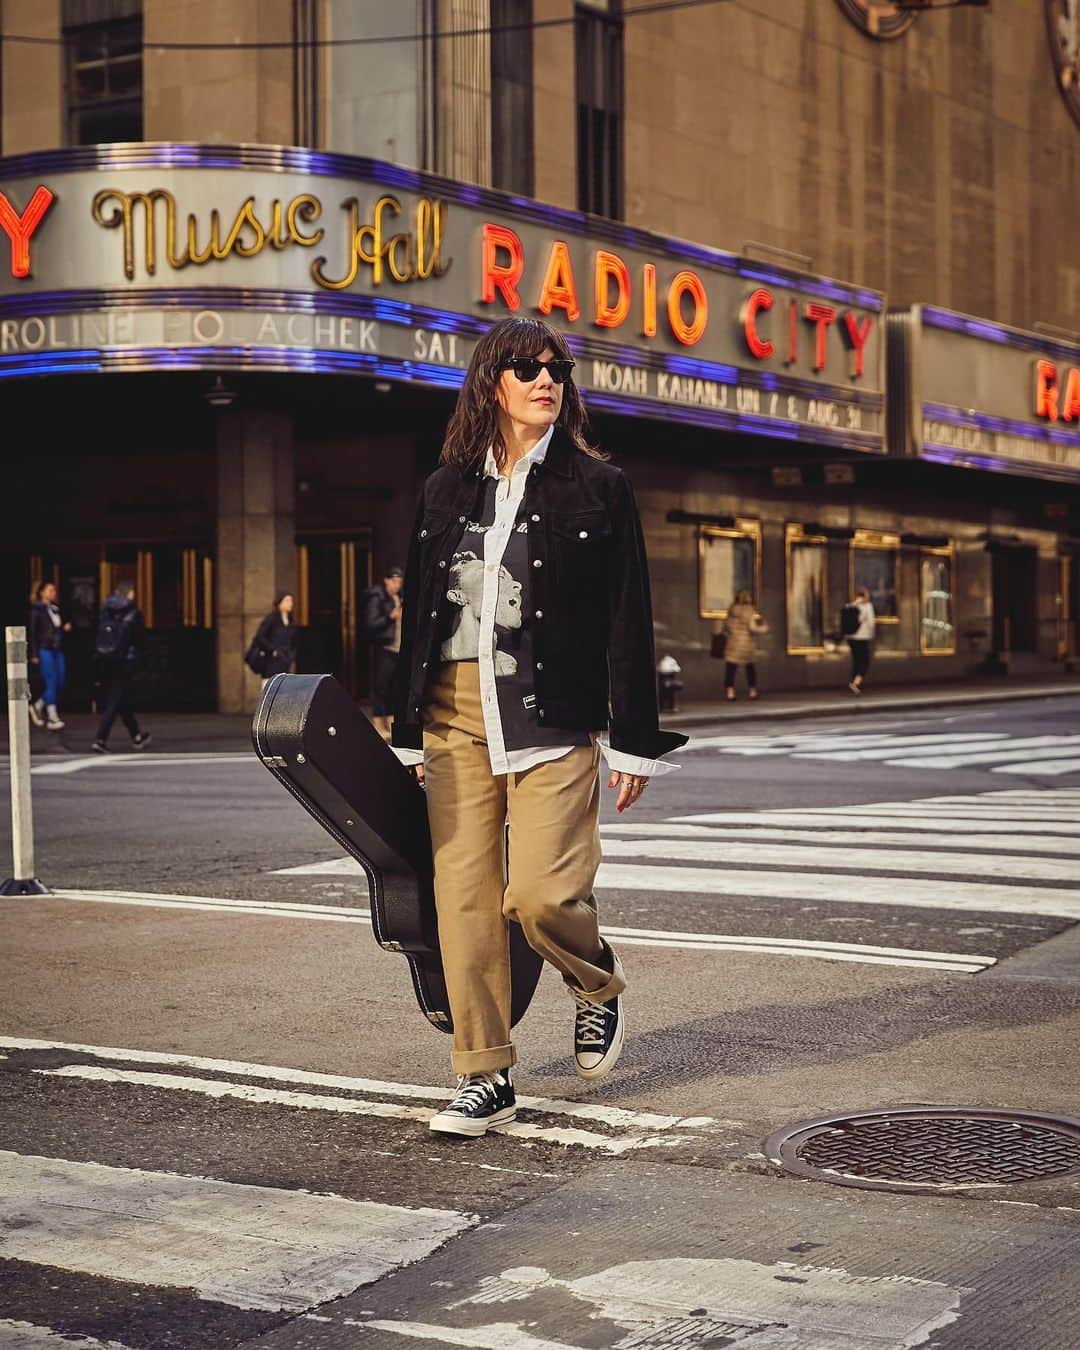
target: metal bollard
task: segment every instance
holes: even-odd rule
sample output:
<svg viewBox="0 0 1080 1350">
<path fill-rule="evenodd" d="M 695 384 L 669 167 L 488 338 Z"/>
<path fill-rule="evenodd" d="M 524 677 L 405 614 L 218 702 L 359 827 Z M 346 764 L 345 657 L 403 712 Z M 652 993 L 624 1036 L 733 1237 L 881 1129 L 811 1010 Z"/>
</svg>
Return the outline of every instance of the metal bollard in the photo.
<svg viewBox="0 0 1080 1350">
<path fill-rule="evenodd" d="M 26 628 L 21 626 L 5 628 L 6 647 L 13 855 L 14 875 L 0 885 L 0 895 L 38 895 L 51 893 L 34 875 L 34 858 L 29 725 L 27 709 L 28 685 Z"/>
</svg>

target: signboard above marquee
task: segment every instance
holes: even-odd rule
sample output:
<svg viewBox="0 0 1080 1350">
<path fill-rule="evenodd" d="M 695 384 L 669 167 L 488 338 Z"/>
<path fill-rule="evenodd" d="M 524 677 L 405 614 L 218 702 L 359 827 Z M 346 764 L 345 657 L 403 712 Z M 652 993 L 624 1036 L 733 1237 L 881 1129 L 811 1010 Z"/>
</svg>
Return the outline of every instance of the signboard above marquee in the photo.
<svg viewBox="0 0 1080 1350">
<path fill-rule="evenodd" d="M 890 410 L 890 444 L 896 452 L 944 463 L 1068 481 L 1080 481 L 1080 346 L 929 306 L 916 306 L 888 316 L 890 370 L 903 378 L 906 400 L 894 385 Z"/>
<path fill-rule="evenodd" d="M 448 386 L 461 384 L 477 336 L 509 313 L 544 315 L 567 334 L 578 362 L 575 376 L 591 407 L 882 453 L 885 361 L 881 295 L 602 220 L 368 160 L 273 147 L 142 145 L 93 147 L 0 160 L 0 377 L 93 370 L 250 368 L 363 373 Z"/>
</svg>

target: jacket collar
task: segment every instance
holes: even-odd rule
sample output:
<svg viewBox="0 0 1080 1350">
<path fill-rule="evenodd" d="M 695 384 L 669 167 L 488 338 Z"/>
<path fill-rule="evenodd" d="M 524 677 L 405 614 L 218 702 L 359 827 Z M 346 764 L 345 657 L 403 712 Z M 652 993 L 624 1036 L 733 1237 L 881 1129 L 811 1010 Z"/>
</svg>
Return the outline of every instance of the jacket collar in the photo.
<svg viewBox="0 0 1080 1350">
<path fill-rule="evenodd" d="M 570 478 L 573 474 L 573 458 L 578 452 L 576 447 L 560 426 L 556 426 L 541 462 L 545 470 L 550 470 L 561 477 Z M 485 461 L 472 466 L 464 472 L 463 477 L 466 481 L 473 483 L 485 475 L 486 458 Z"/>
</svg>

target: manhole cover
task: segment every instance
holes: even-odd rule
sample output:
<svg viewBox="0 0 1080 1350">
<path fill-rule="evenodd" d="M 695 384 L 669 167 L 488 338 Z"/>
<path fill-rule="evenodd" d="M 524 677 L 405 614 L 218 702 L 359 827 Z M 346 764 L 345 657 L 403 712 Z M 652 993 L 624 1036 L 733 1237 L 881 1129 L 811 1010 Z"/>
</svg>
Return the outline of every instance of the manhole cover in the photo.
<svg viewBox="0 0 1080 1350">
<path fill-rule="evenodd" d="M 1080 1171 L 1080 1120 L 1031 1112 L 962 1107 L 905 1107 L 822 1118 L 775 1130 L 761 1146 L 767 1159 L 790 1174 L 840 1185 L 892 1191 L 927 1192 L 1041 1180 Z"/>
</svg>

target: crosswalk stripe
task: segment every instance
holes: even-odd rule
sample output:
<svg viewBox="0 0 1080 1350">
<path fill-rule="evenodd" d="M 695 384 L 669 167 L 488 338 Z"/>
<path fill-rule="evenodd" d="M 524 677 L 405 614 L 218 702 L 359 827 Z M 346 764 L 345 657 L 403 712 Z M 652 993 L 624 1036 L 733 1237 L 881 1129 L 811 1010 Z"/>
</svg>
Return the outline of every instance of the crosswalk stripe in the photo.
<svg viewBox="0 0 1080 1350">
<path fill-rule="evenodd" d="M 901 877 L 869 878 L 842 873 L 742 871 L 728 868 L 706 869 L 689 867 L 602 863 L 597 880 L 599 889 L 809 900 L 840 904 L 856 904 L 982 912 L 1021 913 L 1080 920 L 1080 894 L 1077 890 L 993 883 L 977 883 Z"/>
<path fill-rule="evenodd" d="M 1052 737 L 1047 745 L 1022 748 L 1003 748 L 999 751 L 984 751 L 957 754 L 953 753 L 913 758 L 905 752 L 887 760 L 889 764 L 905 767 L 947 769 L 1019 761 L 1032 763 L 1061 757 L 1064 750 L 1071 754 L 1079 738 L 1069 738 L 1066 742 Z"/>
<path fill-rule="evenodd" d="M 605 856 L 618 858 L 646 856 L 663 860 L 753 864 L 775 866 L 853 868 L 865 872 L 917 872 L 1069 882 L 1077 878 L 1077 864 L 1073 861 L 1008 855 L 937 852 L 927 849 L 922 841 L 916 850 L 864 850 L 857 852 L 830 845 L 831 836 L 816 845 L 778 844 L 765 848 L 754 842 L 666 839 L 633 840 L 609 837 L 604 846 Z"/>
<path fill-rule="evenodd" d="M 831 828 L 908 830 L 914 839 L 927 829 L 964 835 L 986 834 L 997 837 L 1005 827 L 1012 834 L 1068 837 L 1080 833 L 1080 823 L 1058 821 L 1051 819 L 1019 819 L 1015 817 L 950 817 L 930 809 L 909 816 L 894 811 L 891 802 L 870 807 L 852 807 L 841 810 L 826 807 L 802 810 L 748 812 L 732 811 L 716 811 L 672 817 L 677 823 L 766 825 L 815 827 L 823 833 Z"/>
<path fill-rule="evenodd" d="M 1031 763 L 1004 765 L 993 770 L 993 772 L 1004 773 L 1039 775 L 1058 775 L 1066 773 L 1080 773 L 1080 758 L 1073 759 L 1058 759 Z"/>
<path fill-rule="evenodd" d="M 1024 757 L 1037 758 L 1048 752 L 1058 754 L 1065 748 L 1080 743 L 1080 737 L 1047 737 L 1005 741 L 997 745 L 950 743 L 936 745 L 918 744 L 894 744 L 887 747 L 823 752 L 796 751 L 792 758 L 809 758 L 832 762 L 850 762 L 878 760 L 899 764 L 946 768 L 964 764 L 988 763 L 997 760 L 1019 759 Z"/>
<path fill-rule="evenodd" d="M 252 1104 L 277 1105 L 310 1110 L 425 1122 L 434 1114 L 435 1107 L 417 1107 L 366 1099 L 338 1097 L 189 1076 L 91 1065 L 67 1065 L 54 1069 L 34 1069 L 35 1074 L 47 1077 L 125 1084 L 191 1093 L 216 1099 L 231 1098 Z M 638 1134 L 611 1136 L 573 1126 L 542 1126 L 532 1122 L 516 1121 L 491 1128 L 502 1134 L 563 1145 L 574 1145 L 615 1155 L 657 1143 L 656 1139 Z"/>
<path fill-rule="evenodd" d="M 139 767 L 168 767 L 234 763 L 257 764 L 257 759 L 251 752 L 236 752 L 147 754 L 137 753 L 84 756 L 54 760 L 39 761 L 33 765 L 31 772 L 37 776 L 64 776 L 88 770 L 109 767 L 118 768 Z"/>
<path fill-rule="evenodd" d="M 805 829 L 746 825 L 727 825 L 721 816 L 718 824 L 694 824 L 670 822 L 635 824 L 616 822 L 600 826 L 603 839 L 610 836 L 651 838 L 752 839 L 869 847 L 877 845 L 913 846 L 950 850 L 970 848 L 970 841 L 965 835 L 926 832 L 922 826 L 909 828 L 909 833 L 898 830 Z M 998 834 L 995 830 L 993 851 L 1080 856 L 1080 840 L 1061 835 Z"/>
<path fill-rule="evenodd" d="M 344 1295 L 422 1257 L 476 1222 L 476 1217 L 450 1210 L 402 1207 L 336 1196 L 225 1182 L 211 1179 L 1 1151 L 0 1156 L 0 1213 L 6 1258 L 112 1279 L 194 1291 L 197 1297 L 247 1309 L 300 1310 Z"/>
<path fill-rule="evenodd" d="M 886 755 L 896 749 L 927 747 L 931 748 L 964 747 L 1010 741 L 1009 737 L 1002 733 L 956 733 L 951 735 L 898 737 L 888 736 L 857 738 L 838 738 L 820 741 L 810 739 L 788 743 L 752 743 L 729 740 L 720 744 L 725 753 L 753 757 L 784 755 L 803 757 L 829 758 L 836 754 L 854 754 L 860 756 Z"/>
<path fill-rule="evenodd" d="M 10 1050 L 59 1050 L 129 1063 L 141 1063 L 193 1069 L 203 1072 L 364 1093 L 441 1103 L 446 1097 L 446 1087 L 412 1084 L 327 1073 L 284 1066 L 274 1066 L 179 1053 L 73 1043 L 37 1038 L 0 1036 L 0 1045 Z M 691 1123 L 677 1116 L 647 1113 L 604 1104 L 525 1096 L 518 1094 L 518 1106 L 540 1112 L 593 1121 L 611 1126 L 650 1130 L 661 1130 Z"/>
</svg>

